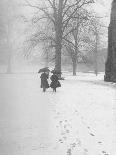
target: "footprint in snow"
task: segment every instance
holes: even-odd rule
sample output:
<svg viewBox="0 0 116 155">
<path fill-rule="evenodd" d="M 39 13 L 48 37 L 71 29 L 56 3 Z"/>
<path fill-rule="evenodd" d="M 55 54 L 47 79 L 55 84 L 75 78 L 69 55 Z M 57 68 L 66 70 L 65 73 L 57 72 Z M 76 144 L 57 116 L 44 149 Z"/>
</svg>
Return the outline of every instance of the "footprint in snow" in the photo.
<svg viewBox="0 0 116 155">
<path fill-rule="evenodd" d="M 68 138 L 65 136 L 62 138 L 65 140 Z"/>
<path fill-rule="evenodd" d="M 84 155 L 87 155 L 88 153 L 88 151 L 85 147 L 84 151 Z"/>
<path fill-rule="evenodd" d="M 70 148 L 67 152 L 67 155 L 71 155 L 72 154 L 70 150 Z"/>
<path fill-rule="evenodd" d="M 81 146 L 81 141 L 78 139 L 76 139 L 76 142 L 78 146 Z"/>
<path fill-rule="evenodd" d="M 62 143 L 63 143 L 62 139 L 59 139 L 59 142 Z"/>
<path fill-rule="evenodd" d="M 60 121 L 58 122 L 61 124 L 64 122 Z"/>
<path fill-rule="evenodd" d="M 79 115 L 79 113 L 76 109 L 75 113 L 78 115 Z"/>
<path fill-rule="evenodd" d="M 85 148 L 84 151 L 87 152 L 89 151 Z"/>
<path fill-rule="evenodd" d="M 96 136 L 92 133 L 90 133 L 91 136 Z"/>
<path fill-rule="evenodd" d="M 102 142 L 100 141 L 97 143 L 102 144 Z"/>
<path fill-rule="evenodd" d="M 76 143 L 72 143 L 71 146 L 72 149 L 76 147 L 77 144 Z"/>
<path fill-rule="evenodd" d="M 106 151 L 102 151 L 102 152 L 104 155 L 108 155 L 110 154 L 106 153 Z"/>
<path fill-rule="evenodd" d="M 66 133 L 69 133 L 71 131 L 67 130 L 66 129 Z"/>
</svg>

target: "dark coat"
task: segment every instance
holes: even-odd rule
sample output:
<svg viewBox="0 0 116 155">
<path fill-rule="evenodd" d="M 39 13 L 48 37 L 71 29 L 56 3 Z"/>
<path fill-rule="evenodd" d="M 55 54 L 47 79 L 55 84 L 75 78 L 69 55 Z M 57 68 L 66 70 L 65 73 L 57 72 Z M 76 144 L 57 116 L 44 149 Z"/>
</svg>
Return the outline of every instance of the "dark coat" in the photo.
<svg viewBox="0 0 116 155">
<path fill-rule="evenodd" d="M 55 74 L 53 74 L 50 79 L 51 79 L 52 83 L 51 81 L 50 87 L 53 88 L 61 87 L 61 85 L 59 81 L 58 80 L 58 76 Z"/>
<path fill-rule="evenodd" d="M 44 88 L 49 88 L 48 80 L 46 79 L 48 79 L 48 75 L 44 72 L 45 73 L 42 73 L 40 77 L 41 79 L 41 88 L 46 87 Z"/>
</svg>

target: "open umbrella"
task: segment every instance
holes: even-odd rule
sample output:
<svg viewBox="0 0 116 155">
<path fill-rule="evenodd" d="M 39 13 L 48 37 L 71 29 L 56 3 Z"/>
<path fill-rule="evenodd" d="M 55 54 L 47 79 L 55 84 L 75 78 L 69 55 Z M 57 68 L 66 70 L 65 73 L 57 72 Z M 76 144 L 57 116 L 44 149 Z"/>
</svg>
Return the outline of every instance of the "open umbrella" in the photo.
<svg viewBox="0 0 116 155">
<path fill-rule="evenodd" d="M 38 73 L 45 72 L 50 72 L 49 68 L 47 67 L 43 68 L 41 68 Z"/>
</svg>

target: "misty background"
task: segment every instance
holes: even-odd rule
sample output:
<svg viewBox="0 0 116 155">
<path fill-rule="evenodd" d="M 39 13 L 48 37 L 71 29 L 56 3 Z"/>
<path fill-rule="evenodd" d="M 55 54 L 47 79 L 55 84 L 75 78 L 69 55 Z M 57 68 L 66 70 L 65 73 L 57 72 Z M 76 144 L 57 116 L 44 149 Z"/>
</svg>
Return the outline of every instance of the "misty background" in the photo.
<svg viewBox="0 0 116 155">
<path fill-rule="evenodd" d="M 49 42 L 40 38 L 36 44 L 30 43 L 32 35 L 43 31 L 51 35 L 53 32 L 50 25 L 45 20 L 41 20 L 37 22 L 33 22 L 38 18 L 36 17 L 41 17 L 41 11 L 40 13 L 33 7 L 28 6 L 27 1 L 23 0 L 17 1 L 19 0 L 11 0 L 10 2 L 7 0 L 1 0 L 0 3 L 0 31 L 0 73 L 4 73 L 29 72 L 37 72 L 39 68 L 46 66 L 54 67 L 54 48 L 49 46 Z M 88 10 L 94 15 L 96 22 L 98 30 L 97 32 L 99 37 L 97 45 L 97 66 L 98 72 L 104 71 L 107 54 L 107 36 L 108 38 L 107 29 L 109 24 L 110 18 L 110 13 L 111 1 L 107 0 L 103 0 L 101 1 L 99 0 L 93 4 L 91 4 L 92 6 L 88 6 L 87 10 Z M 90 71 L 94 71 L 95 69 L 95 39 L 90 39 L 95 37 L 95 30 L 90 37 L 90 33 L 86 33 L 86 38 L 84 33 L 79 33 L 81 39 L 83 35 L 83 44 L 79 50 L 80 54 L 78 55 L 77 66 L 77 71 L 87 72 Z M 70 54 L 71 49 L 67 50 L 67 48 L 62 48 L 62 70 L 72 71 L 72 62 Z M 30 0 L 29 2 L 32 4 L 36 4 L 42 6 L 44 5 L 44 1 L 34 1 Z"/>
</svg>

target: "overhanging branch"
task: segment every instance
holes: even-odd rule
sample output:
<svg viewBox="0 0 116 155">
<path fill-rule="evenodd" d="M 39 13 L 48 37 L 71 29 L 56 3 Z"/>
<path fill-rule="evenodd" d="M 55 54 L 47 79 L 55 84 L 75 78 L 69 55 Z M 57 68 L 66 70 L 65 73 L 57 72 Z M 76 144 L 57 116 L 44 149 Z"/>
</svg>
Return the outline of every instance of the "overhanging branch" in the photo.
<svg viewBox="0 0 116 155">
<path fill-rule="evenodd" d="M 47 17 L 48 18 L 55 24 L 55 21 L 50 15 L 47 11 L 47 8 L 40 8 L 40 7 L 36 5 L 32 5 L 32 4 L 28 2 L 30 1 L 25 0 L 27 4 L 27 6 L 38 9 L 39 10 L 43 12 Z"/>
<path fill-rule="evenodd" d="M 94 3 L 93 2 L 92 0 L 87 1 L 85 0 L 79 7 L 78 5 L 79 3 L 74 4 L 77 6 L 74 10 L 69 16 L 66 20 L 63 21 L 63 33 L 64 31 L 67 26 L 69 22 L 72 18 L 74 14 L 75 14 L 77 10 L 81 8 L 83 6 L 90 3 Z M 80 2 L 82 0 L 78 1 Z"/>
</svg>

